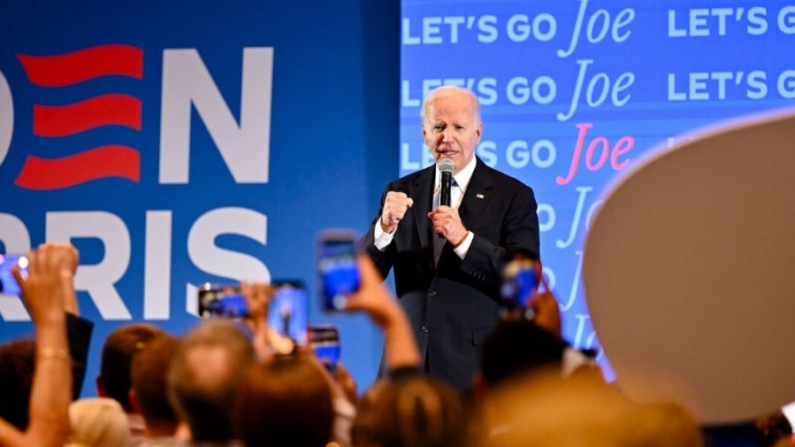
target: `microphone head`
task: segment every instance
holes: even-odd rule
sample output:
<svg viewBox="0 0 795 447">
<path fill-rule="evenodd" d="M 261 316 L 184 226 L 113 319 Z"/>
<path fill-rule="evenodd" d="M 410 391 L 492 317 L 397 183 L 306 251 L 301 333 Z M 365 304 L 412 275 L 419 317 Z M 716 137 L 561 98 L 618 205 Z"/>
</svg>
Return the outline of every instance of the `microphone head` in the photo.
<svg viewBox="0 0 795 447">
<path fill-rule="evenodd" d="M 455 168 L 455 164 L 454 163 L 451 159 L 447 158 L 442 158 L 438 163 L 439 170 L 442 172 L 447 172 L 452 173 Z"/>
</svg>

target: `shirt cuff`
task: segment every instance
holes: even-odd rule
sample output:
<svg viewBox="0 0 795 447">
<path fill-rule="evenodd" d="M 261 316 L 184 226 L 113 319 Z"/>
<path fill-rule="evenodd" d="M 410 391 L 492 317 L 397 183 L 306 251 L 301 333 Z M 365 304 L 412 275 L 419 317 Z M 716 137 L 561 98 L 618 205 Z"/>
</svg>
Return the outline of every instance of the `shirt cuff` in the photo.
<svg viewBox="0 0 795 447">
<path fill-rule="evenodd" d="M 387 233 L 381 228 L 380 219 L 375 223 L 374 234 L 374 244 L 379 251 L 385 251 L 392 241 L 397 228 L 391 233 Z"/>
<path fill-rule="evenodd" d="M 474 232 L 473 234 L 470 230 L 464 240 L 458 247 L 454 248 L 454 252 L 458 255 L 460 259 L 464 259 L 473 241 L 474 237 Z"/>
</svg>

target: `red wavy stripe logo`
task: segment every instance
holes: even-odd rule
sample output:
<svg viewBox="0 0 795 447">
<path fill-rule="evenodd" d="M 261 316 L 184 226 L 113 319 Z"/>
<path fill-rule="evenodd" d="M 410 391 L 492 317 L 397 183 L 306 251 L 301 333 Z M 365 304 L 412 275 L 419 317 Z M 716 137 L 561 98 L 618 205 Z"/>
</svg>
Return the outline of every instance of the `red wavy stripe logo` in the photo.
<svg viewBox="0 0 795 447">
<path fill-rule="evenodd" d="M 16 54 L 23 67 L 29 80 L 34 85 L 46 87 L 61 87 L 75 84 L 103 76 L 116 75 L 142 79 L 143 73 L 143 49 L 127 45 L 102 45 L 65 54 L 49 56 L 39 56 Z"/>
<path fill-rule="evenodd" d="M 142 103 L 136 98 L 128 95 L 118 94 L 106 94 L 76 103 L 63 106 L 47 106 L 34 104 L 33 111 L 33 133 L 38 136 L 47 137 L 60 137 L 74 134 L 102 126 L 117 125 L 128 127 L 137 130 L 141 130 Z"/>
<path fill-rule="evenodd" d="M 19 175 L 15 181 L 15 185 L 23 188 L 37 190 L 51 190 L 64 188 L 103 178 L 116 177 L 127 179 L 137 183 L 140 179 L 140 155 L 135 149 L 121 145 L 110 145 L 91 149 L 81 153 L 57 159 L 45 159 L 33 156 L 28 156 Z"/>
</svg>

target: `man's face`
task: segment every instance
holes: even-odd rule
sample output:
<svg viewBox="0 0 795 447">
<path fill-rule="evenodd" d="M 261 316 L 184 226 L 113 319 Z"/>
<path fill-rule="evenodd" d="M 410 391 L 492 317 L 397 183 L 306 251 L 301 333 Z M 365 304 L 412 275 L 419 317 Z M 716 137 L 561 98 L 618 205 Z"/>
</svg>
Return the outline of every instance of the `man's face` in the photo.
<svg viewBox="0 0 795 447">
<path fill-rule="evenodd" d="M 472 159 L 476 145 L 480 142 L 482 131 L 482 123 L 476 121 L 471 97 L 465 93 L 444 95 L 434 99 L 428 106 L 428 111 L 425 121 L 422 126 L 423 137 L 433 156 L 437 162 L 444 158 L 450 158 L 455 164 L 454 174 L 459 172 Z"/>
</svg>

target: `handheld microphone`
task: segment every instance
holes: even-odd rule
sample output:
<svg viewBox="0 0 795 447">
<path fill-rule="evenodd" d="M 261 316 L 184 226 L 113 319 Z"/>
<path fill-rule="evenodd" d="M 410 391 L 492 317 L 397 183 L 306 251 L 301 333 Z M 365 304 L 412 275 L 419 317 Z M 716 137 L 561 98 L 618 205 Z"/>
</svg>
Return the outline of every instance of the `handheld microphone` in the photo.
<svg viewBox="0 0 795 447">
<path fill-rule="evenodd" d="M 454 162 L 448 158 L 444 158 L 439 161 L 438 166 L 441 173 L 440 205 L 451 207 L 451 200 L 452 182 L 453 178 L 452 174 L 455 167 Z"/>
</svg>

